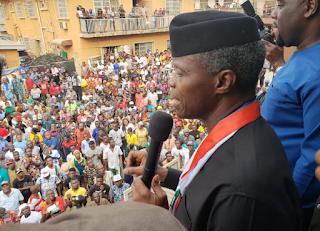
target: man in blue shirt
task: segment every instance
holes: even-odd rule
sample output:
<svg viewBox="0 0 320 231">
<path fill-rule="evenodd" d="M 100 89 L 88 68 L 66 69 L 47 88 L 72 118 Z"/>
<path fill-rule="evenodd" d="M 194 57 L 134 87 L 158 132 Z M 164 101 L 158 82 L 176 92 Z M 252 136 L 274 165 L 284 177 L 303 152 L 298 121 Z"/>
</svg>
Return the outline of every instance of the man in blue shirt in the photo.
<svg viewBox="0 0 320 231">
<path fill-rule="evenodd" d="M 45 138 L 43 143 L 46 145 L 42 148 L 44 149 L 47 146 L 48 147 L 52 150 L 58 150 L 58 144 L 57 139 L 51 136 L 51 133 L 47 131 L 46 133 L 45 131 Z"/>
<path fill-rule="evenodd" d="M 282 68 L 280 68 L 284 63 L 283 54 L 280 48 L 266 41 L 267 58 L 278 71 L 269 88 L 261 111 L 262 115 L 272 127 L 279 137 L 284 147 L 291 169 L 294 180 L 301 198 L 301 202 L 303 209 L 303 219 L 302 230 L 308 230 L 309 225 L 313 212 L 315 203 L 320 193 L 320 183 L 315 178 L 315 168 L 316 170 L 315 155 L 316 151 L 320 148 L 320 122 L 319 118 L 320 112 L 320 93 L 319 89 L 320 83 L 320 17 L 318 1 L 314 0 L 301 2 L 297 0 L 283 2 L 278 0 L 278 5 L 272 15 L 279 30 L 279 35 L 277 38 L 277 46 L 296 46 L 297 50 Z"/>
<path fill-rule="evenodd" d="M 136 26 L 135 25 L 135 20 L 134 16 L 138 15 L 137 14 L 135 10 L 135 8 L 131 8 L 133 9 L 129 12 L 128 19 L 128 23 L 129 29 L 130 31 L 130 23 L 132 26 L 132 30 L 135 30 Z"/>
<path fill-rule="evenodd" d="M 99 121 L 95 121 L 95 125 L 96 127 L 93 131 L 92 136 L 95 140 L 99 137 L 99 133 L 98 132 L 100 128 L 104 128 L 102 127 L 101 126 Z"/>
<path fill-rule="evenodd" d="M 118 74 L 119 74 L 120 68 L 119 64 L 118 63 L 116 59 L 115 64 L 113 64 L 115 73 Z"/>
<path fill-rule="evenodd" d="M 0 171 L 0 183 L 1 185 L 3 181 L 8 181 L 9 182 L 10 181 L 8 173 L 8 171 L 3 168 L 1 168 Z M 0 190 L 1 192 L 1 187 Z"/>
<path fill-rule="evenodd" d="M 24 80 L 26 74 L 28 73 L 29 69 L 30 68 L 26 67 L 24 63 L 22 63 L 18 70 L 20 73 L 20 74 Z"/>
</svg>

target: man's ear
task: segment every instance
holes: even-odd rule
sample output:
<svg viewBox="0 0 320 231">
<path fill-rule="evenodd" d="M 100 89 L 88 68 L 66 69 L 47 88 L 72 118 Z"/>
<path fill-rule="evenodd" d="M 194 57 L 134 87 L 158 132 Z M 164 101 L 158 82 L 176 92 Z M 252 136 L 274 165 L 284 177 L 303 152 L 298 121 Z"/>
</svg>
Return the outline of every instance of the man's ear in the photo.
<svg viewBox="0 0 320 231">
<path fill-rule="evenodd" d="M 316 14 L 318 10 L 318 0 L 306 0 L 305 4 L 304 2 L 305 7 L 305 11 L 304 16 L 305 18 L 309 18 Z"/>
<path fill-rule="evenodd" d="M 216 87 L 215 92 L 218 94 L 225 94 L 229 92 L 235 84 L 236 80 L 236 76 L 234 72 L 231 70 L 224 70 L 220 72 L 215 76 L 216 83 Z"/>
</svg>

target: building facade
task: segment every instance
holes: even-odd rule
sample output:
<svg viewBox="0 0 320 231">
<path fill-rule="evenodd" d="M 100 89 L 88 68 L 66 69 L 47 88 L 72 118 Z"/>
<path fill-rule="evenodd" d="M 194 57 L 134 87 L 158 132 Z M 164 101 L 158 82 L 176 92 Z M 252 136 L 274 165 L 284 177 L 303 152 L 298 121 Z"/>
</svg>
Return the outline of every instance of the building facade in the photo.
<svg viewBox="0 0 320 231">
<path fill-rule="evenodd" d="M 169 24 L 174 16 L 181 13 L 213 9 L 219 4 L 219 10 L 224 10 L 242 12 L 238 2 L 230 0 L 151 0 L 144 1 L 138 0 L 90 0 L 86 1 L 66 0 L 1 0 L 0 11 L 5 24 L 7 33 L 12 36 L 13 40 L 22 42 L 26 47 L 27 51 L 36 56 L 53 52 L 68 58 L 74 58 L 77 71 L 79 69 L 82 61 L 87 62 L 100 56 L 111 50 L 114 51 L 124 51 L 132 53 L 143 53 L 149 49 L 153 53 L 157 48 L 161 51 L 167 49 L 170 45 L 168 29 Z M 97 19 L 79 19 L 77 16 L 77 7 L 79 4 L 87 10 L 91 9 L 98 14 L 98 10 L 105 14 L 110 9 L 114 8 L 117 13 L 113 20 L 108 13 L 106 18 L 99 18 L 99 14 Z M 253 3 L 260 15 L 265 14 L 265 20 L 269 19 L 267 15 L 269 11 L 267 9 L 269 3 L 271 8 L 275 6 L 275 1 L 269 2 L 265 0 L 255 0 Z M 143 2 L 148 12 L 145 17 L 136 17 L 128 18 L 128 14 L 133 7 L 141 14 L 141 8 Z M 125 19 L 119 17 L 118 9 L 121 4 L 125 12 Z M 167 13 L 154 15 L 155 10 L 164 9 Z"/>
</svg>

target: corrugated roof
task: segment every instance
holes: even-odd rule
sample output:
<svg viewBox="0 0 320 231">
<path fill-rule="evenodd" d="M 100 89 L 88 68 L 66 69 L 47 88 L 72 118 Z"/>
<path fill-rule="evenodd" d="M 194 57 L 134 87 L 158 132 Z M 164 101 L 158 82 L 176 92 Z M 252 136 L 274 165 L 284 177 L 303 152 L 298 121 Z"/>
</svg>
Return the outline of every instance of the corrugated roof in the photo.
<svg viewBox="0 0 320 231">
<path fill-rule="evenodd" d="M 6 40 L 0 39 L 0 50 L 22 50 L 26 49 L 25 45 L 23 44 L 22 44 L 8 40 Z"/>
</svg>

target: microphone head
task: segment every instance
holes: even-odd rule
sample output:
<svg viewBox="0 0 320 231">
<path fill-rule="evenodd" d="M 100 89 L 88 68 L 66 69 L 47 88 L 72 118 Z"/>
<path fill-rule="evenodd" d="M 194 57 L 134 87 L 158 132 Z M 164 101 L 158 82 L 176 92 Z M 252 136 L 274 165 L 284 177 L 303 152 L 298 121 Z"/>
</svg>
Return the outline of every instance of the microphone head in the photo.
<svg viewBox="0 0 320 231">
<path fill-rule="evenodd" d="M 173 121 L 172 117 L 168 114 L 164 112 L 157 112 L 153 114 L 150 120 L 149 127 L 149 134 L 151 138 L 157 141 L 163 141 L 167 140 L 171 130 L 173 126 Z"/>
</svg>

